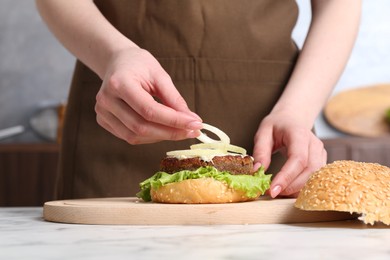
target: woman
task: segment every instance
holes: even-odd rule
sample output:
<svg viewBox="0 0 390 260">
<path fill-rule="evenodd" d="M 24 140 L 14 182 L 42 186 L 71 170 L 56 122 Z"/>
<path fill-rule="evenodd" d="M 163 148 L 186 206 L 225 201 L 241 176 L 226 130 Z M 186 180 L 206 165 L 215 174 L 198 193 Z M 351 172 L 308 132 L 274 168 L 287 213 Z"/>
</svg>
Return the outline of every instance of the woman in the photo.
<svg viewBox="0 0 390 260">
<path fill-rule="evenodd" d="M 225 0 L 171 1 L 119 1 L 37 0 L 38 9 L 51 30 L 62 43 L 78 58 L 68 103 L 63 140 L 58 190 L 58 198 L 73 198 L 134 195 L 139 182 L 155 172 L 166 151 L 186 148 L 199 133 L 202 121 L 217 126 L 229 135 L 233 143 L 253 152 L 256 166 L 264 165 L 270 173 L 277 173 L 272 182 L 270 190 L 271 196 L 296 196 L 312 172 L 326 163 L 326 153 L 321 142 L 312 132 L 314 122 L 342 71 L 350 53 L 357 33 L 361 3 L 355 0 L 312 0 L 312 22 L 303 48 L 300 53 L 290 36 L 299 12 L 295 1 L 252 0 L 242 1 Z M 285 162 L 279 159 L 281 152 L 287 156 Z"/>
</svg>

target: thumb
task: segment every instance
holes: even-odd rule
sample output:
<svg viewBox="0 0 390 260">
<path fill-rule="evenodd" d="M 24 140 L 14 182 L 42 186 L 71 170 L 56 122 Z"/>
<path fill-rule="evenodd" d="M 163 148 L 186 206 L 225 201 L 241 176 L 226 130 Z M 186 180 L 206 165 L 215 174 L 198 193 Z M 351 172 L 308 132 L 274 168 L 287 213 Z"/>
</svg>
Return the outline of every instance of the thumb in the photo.
<svg viewBox="0 0 390 260">
<path fill-rule="evenodd" d="M 172 108 L 177 111 L 185 113 L 201 121 L 200 117 L 189 109 L 187 104 L 185 100 L 174 85 L 172 81 L 170 76 L 164 71 L 156 74 L 154 81 L 156 85 L 156 94 L 163 104 Z"/>
</svg>

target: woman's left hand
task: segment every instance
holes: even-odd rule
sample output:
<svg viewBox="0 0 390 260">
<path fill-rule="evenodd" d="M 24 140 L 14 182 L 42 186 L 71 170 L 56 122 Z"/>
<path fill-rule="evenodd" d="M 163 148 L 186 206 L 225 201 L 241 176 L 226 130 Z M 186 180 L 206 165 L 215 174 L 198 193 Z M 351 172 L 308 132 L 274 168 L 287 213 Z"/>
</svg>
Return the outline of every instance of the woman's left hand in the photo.
<svg viewBox="0 0 390 260">
<path fill-rule="evenodd" d="M 330 1 L 312 0 L 312 20 L 308 34 L 293 71 L 287 84 L 281 96 L 271 112 L 261 123 L 255 137 L 255 144 L 253 154 L 257 168 L 261 164 L 268 169 L 272 153 L 279 150 L 286 153 L 287 161 L 272 181 L 270 193 L 273 198 L 279 195 L 296 196 L 312 173 L 325 164 L 327 155 L 322 143 L 311 131 L 315 120 L 325 103 L 343 70 L 350 54 L 358 32 L 361 9 L 361 0 Z"/>
<path fill-rule="evenodd" d="M 271 155 L 275 152 L 279 151 L 287 156 L 287 161 L 273 179 L 270 189 L 270 195 L 274 198 L 279 195 L 296 197 L 312 173 L 326 164 L 327 154 L 322 142 L 313 133 L 304 123 L 300 123 L 299 119 L 292 117 L 292 115 L 281 112 L 273 112 L 266 117 L 261 123 L 255 137 L 255 144 L 253 154 L 256 168 L 262 165 L 267 169 L 271 161 Z"/>
</svg>

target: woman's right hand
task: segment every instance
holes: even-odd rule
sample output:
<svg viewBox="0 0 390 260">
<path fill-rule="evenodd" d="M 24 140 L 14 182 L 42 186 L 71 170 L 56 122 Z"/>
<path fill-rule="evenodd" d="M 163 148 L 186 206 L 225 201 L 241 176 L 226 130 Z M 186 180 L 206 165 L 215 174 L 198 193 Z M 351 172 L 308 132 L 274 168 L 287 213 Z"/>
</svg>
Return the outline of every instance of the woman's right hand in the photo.
<svg viewBox="0 0 390 260">
<path fill-rule="evenodd" d="M 148 51 L 135 47 L 131 47 L 115 53 L 109 62 L 104 76 L 102 85 L 96 97 L 96 101 L 95 110 L 97 114 L 97 122 L 109 132 L 131 144 L 141 144 L 158 142 L 164 140 L 180 140 L 197 137 L 202 126 L 202 122 L 199 116 L 190 111 L 185 101 L 175 87 L 170 77 L 164 70 L 155 58 Z M 157 98 L 158 102 L 153 98 Z"/>
<path fill-rule="evenodd" d="M 190 111 L 186 103 L 173 84 L 170 78 L 155 58 L 148 52 L 140 48 L 112 25 L 100 11 L 92 0 L 88 1 L 69 0 L 65 1 L 51 1 L 37 0 L 37 7 L 42 17 L 48 25 L 50 29 L 67 49 L 73 53 L 76 57 L 103 79 L 103 84 L 96 97 L 97 101 L 95 108 L 97 115 L 97 122 L 104 128 L 116 136 L 132 144 L 150 143 L 165 140 L 179 140 L 198 136 L 202 127 L 200 118 Z"/>
</svg>

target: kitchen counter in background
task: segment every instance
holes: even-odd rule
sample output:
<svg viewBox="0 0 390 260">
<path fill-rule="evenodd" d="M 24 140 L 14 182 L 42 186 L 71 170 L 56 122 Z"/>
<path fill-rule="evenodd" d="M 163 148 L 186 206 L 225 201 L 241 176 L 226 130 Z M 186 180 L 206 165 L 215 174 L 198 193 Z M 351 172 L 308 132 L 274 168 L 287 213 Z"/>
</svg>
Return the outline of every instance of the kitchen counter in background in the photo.
<svg viewBox="0 0 390 260">
<path fill-rule="evenodd" d="M 386 260 L 390 259 L 390 227 L 380 224 L 373 226 L 365 225 L 359 221 L 351 221 L 305 224 L 222 225 L 210 226 L 107 226 L 64 224 L 45 222 L 42 218 L 42 208 L 0 208 L 0 259 L 104 259 L 289 259 L 361 259 L 370 260 L 381 259 Z"/>
</svg>

